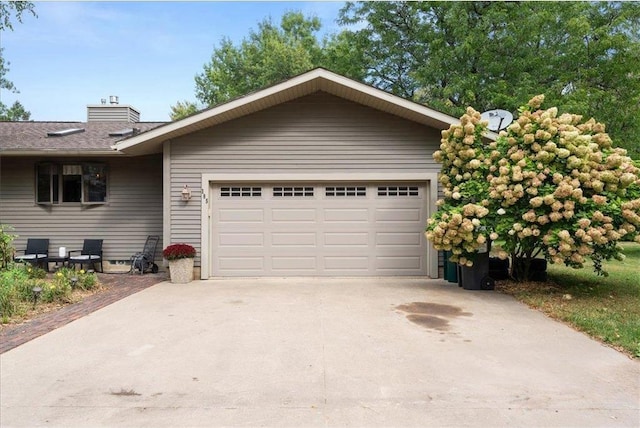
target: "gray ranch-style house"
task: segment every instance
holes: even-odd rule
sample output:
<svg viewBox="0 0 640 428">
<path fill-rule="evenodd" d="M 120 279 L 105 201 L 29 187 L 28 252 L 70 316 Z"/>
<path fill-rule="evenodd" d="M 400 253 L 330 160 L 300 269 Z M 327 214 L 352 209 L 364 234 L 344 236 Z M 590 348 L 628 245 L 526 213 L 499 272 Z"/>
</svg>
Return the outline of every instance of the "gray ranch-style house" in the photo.
<svg viewBox="0 0 640 428">
<path fill-rule="evenodd" d="M 196 275 L 201 278 L 240 276 L 438 276 L 438 255 L 422 235 L 428 218 L 436 208 L 440 165 L 433 160 L 432 153 L 440 147 L 441 130 L 459 122 L 456 118 L 323 69 L 315 69 L 278 84 L 168 124 L 136 122 L 136 112 L 131 106 L 111 105 L 90 106 L 87 123 L 31 122 L 0 123 L 0 223 L 13 225 L 20 236 L 16 246 L 21 249 L 28 237 L 51 239 L 50 253 L 59 247 L 80 248 L 84 238 L 104 238 L 105 270 L 126 263 L 132 254 L 141 250 L 147 235 L 160 234 L 162 246 L 183 241 L 196 247 Z M 124 109 L 130 116 L 126 121 L 107 122 Z M 68 135 L 52 136 L 52 132 L 69 130 Z"/>
</svg>

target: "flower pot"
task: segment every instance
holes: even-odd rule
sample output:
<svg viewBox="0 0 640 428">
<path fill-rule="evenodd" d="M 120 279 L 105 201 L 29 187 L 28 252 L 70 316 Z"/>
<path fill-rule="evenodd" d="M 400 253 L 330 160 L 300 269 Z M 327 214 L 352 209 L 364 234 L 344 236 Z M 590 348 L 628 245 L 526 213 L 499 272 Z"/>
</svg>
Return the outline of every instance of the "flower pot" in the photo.
<svg viewBox="0 0 640 428">
<path fill-rule="evenodd" d="M 184 284 L 193 281 L 193 276 L 194 258 L 181 258 L 183 259 L 170 260 L 169 263 L 170 278 L 172 283 Z"/>
</svg>

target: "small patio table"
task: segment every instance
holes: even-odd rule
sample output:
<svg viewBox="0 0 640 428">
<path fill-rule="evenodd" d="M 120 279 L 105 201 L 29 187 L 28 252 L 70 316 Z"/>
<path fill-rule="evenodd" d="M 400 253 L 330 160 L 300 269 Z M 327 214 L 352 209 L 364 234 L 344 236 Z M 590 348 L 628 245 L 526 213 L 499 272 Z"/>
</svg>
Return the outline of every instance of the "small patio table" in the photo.
<svg viewBox="0 0 640 428">
<path fill-rule="evenodd" d="M 69 256 L 68 254 L 64 256 L 54 255 L 56 256 L 49 256 L 48 258 L 48 262 L 52 262 L 56 264 L 54 270 L 59 268 L 58 264 L 62 262 L 62 267 L 68 266 L 69 264 Z M 48 267 L 47 270 L 48 272 Z"/>
</svg>

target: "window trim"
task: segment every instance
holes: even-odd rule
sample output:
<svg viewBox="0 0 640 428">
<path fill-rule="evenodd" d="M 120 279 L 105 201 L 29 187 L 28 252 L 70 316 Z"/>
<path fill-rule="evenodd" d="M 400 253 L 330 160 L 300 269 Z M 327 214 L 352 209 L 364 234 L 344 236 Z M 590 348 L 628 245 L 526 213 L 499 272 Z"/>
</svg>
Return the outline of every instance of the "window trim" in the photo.
<svg viewBox="0 0 640 428">
<path fill-rule="evenodd" d="M 107 165 L 108 164 L 99 162 L 81 162 L 80 164 L 82 167 L 81 190 L 81 205 L 105 205 L 108 201 L 108 175 L 109 177 Z M 90 201 L 84 199 L 88 197 L 87 192 L 84 191 L 87 186 L 88 174 L 85 169 L 85 168 L 90 166 L 97 166 L 101 167 L 103 172 L 105 175 L 104 179 L 105 181 L 104 197 L 104 201 Z"/>
<path fill-rule="evenodd" d="M 58 162 L 45 161 L 35 163 L 35 191 L 34 197 L 36 205 L 50 206 L 59 205 L 74 205 L 91 206 L 108 204 L 109 200 L 109 171 L 107 163 L 103 162 L 70 161 Z M 81 166 L 80 185 L 80 201 L 63 201 L 64 193 L 63 186 L 64 178 L 63 176 L 64 166 Z M 87 171 L 89 166 L 96 166 L 100 167 L 104 176 L 104 201 L 88 201 L 89 175 Z M 43 166 L 49 166 L 49 200 L 39 201 L 39 186 L 40 168 Z M 57 186 L 57 200 L 54 199 L 55 189 Z M 57 179 L 53 178 L 57 175 Z"/>
<path fill-rule="evenodd" d="M 35 200 L 36 204 L 41 205 L 45 205 L 50 206 L 56 204 L 54 201 L 54 185 L 53 187 L 54 178 L 53 177 L 58 175 L 57 170 L 58 165 L 51 162 L 40 162 L 35 164 Z M 48 167 L 48 179 L 49 195 L 48 200 L 39 201 L 40 193 L 40 184 L 39 179 L 41 176 L 40 171 L 41 167 Z M 56 174 L 54 174 L 54 167 L 56 170 Z M 58 181 L 59 183 L 59 176 Z"/>
</svg>

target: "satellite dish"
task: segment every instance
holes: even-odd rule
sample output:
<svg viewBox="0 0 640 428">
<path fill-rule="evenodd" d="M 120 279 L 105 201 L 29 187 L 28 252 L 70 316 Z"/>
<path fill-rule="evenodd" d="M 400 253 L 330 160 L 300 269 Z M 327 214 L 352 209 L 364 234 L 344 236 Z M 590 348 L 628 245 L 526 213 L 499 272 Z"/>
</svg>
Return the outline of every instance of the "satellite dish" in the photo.
<svg viewBox="0 0 640 428">
<path fill-rule="evenodd" d="M 498 109 L 487 111 L 481 114 L 481 119 L 488 121 L 488 129 L 491 131 L 497 132 L 507 127 L 513 120 L 513 115 L 509 111 Z"/>
</svg>

